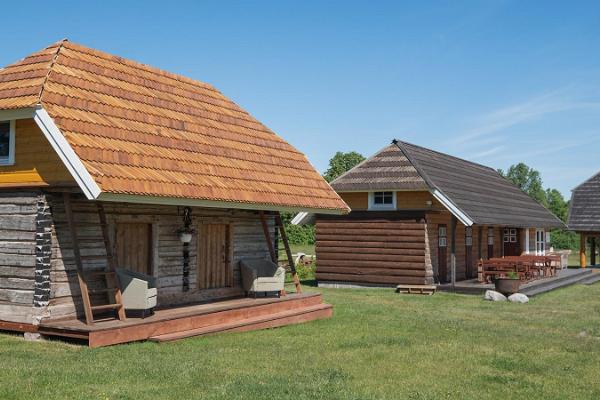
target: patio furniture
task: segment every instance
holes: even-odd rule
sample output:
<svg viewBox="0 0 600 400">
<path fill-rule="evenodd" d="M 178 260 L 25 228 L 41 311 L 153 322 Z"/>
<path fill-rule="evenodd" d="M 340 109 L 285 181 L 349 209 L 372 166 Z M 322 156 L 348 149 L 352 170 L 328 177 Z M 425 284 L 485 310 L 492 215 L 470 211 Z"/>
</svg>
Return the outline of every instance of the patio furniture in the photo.
<svg viewBox="0 0 600 400">
<path fill-rule="evenodd" d="M 525 255 L 521 256 L 509 256 L 501 258 L 493 258 L 486 260 L 480 260 L 478 264 L 478 281 L 481 283 L 489 283 L 492 279 L 505 277 L 510 273 L 516 273 L 521 280 L 528 281 L 545 277 L 556 276 L 556 271 L 560 264 L 560 257 L 551 255 L 549 256 Z"/>
<path fill-rule="evenodd" d="M 256 292 L 276 292 L 279 294 L 284 290 L 285 276 L 285 269 L 272 262 L 264 259 L 258 260 L 241 260 L 240 263 L 243 287 L 247 297 L 251 291 L 256 298 Z"/>
<path fill-rule="evenodd" d="M 547 252 L 548 257 L 549 256 L 553 256 L 560 257 L 560 263 L 558 267 L 560 270 L 568 268 L 568 258 L 572 251 L 570 250 L 555 250 L 557 251 L 553 251 Z"/>
<path fill-rule="evenodd" d="M 157 303 L 157 294 L 156 281 L 154 277 L 122 268 L 116 268 L 116 271 L 122 293 L 122 300 L 126 311 L 137 313 L 141 313 L 142 318 L 153 314 L 153 310 Z"/>
</svg>

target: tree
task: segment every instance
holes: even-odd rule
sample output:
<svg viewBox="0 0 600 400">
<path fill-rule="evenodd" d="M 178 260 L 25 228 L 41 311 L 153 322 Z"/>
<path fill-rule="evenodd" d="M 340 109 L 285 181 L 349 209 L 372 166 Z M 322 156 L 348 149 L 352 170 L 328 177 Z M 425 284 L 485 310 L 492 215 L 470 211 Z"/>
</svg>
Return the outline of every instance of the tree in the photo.
<svg viewBox="0 0 600 400">
<path fill-rule="evenodd" d="M 561 221 L 566 222 L 568 215 L 568 203 L 559 191 L 555 189 L 546 189 L 545 197 L 547 206 L 550 211 L 558 217 Z"/>
<path fill-rule="evenodd" d="M 529 167 L 522 162 L 515 165 L 510 166 L 507 173 L 500 169 L 497 171 L 502 175 L 529 195 L 534 199 L 543 205 L 547 207 L 546 194 L 543 188 L 542 180 L 539 171 Z"/>
<path fill-rule="evenodd" d="M 330 159 L 329 163 L 329 167 L 323 176 L 328 183 L 332 181 L 344 173 L 348 171 L 361 162 L 366 158 L 359 153 L 352 151 L 350 152 L 338 152 Z"/>
</svg>

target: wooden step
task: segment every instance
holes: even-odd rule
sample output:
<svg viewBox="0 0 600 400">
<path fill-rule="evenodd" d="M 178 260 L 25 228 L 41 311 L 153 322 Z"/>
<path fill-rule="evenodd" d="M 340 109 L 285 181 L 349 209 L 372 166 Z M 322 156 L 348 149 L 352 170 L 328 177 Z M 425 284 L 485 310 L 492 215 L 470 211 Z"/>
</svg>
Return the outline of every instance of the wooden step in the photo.
<svg viewBox="0 0 600 400">
<path fill-rule="evenodd" d="M 91 310 L 94 311 L 103 311 L 120 309 L 122 306 L 122 304 L 107 304 L 103 305 L 91 306 Z"/>
<path fill-rule="evenodd" d="M 237 321 L 213 325 L 190 330 L 177 332 L 154 336 L 149 338 L 150 341 L 159 342 L 167 342 L 192 337 L 212 334 L 224 332 L 237 332 L 262 329 L 270 328 L 318 319 L 327 318 L 332 315 L 332 306 L 328 304 L 319 304 L 315 305 L 286 311 L 258 317 L 249 318 Z"/>
<path fill-rule="evenodd" d="M 88 289 L 89 294 L 97 294 L 112 293 L 117 291 L 119 289 L 115 287 L 109 287 L 111 288 L 93 289 Z"/>
</svg>

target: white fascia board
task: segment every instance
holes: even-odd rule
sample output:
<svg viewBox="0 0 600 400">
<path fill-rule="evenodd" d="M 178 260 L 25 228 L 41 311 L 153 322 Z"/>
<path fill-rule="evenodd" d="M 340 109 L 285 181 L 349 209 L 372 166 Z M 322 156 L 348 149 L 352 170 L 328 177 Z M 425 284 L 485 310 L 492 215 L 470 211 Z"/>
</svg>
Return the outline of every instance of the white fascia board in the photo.
<svg viewBox="0 0 600 400">
<path fill-rule="evenodd" d="M 183 198 L 155 196 L 136 195 L 102 192 L 97 199 L 98 201 L 161 205 L 182 206 L 216 208 L 254 210 L 287 212 L 294 213 L 302 212 L 338 215 L 346 214 L 345 210 L 331 209 L 322 209 L 299 207 L 290 207 L 265 204 L 219 201 Z"/>
<path fill-rule="evenodd" d="M 467 214 L 466 214 L 450 201 L 442 192 L 437 189 L 433 189 L 432 192 L 433 196 L 449 210 L 463 225 L 468 226 L 472 226 L 474 223 Z"/>
<path fill-rule="evenodd" d="M 58 155 L 88 199 L 93 200 L 99 197 L 101 190 L 89 173 L 64 136 L 46 111 L 41 107 L 34 110 L 33 115 L 34 120 L 50 143 L 52 147 Z"/>
<path fill-rule="evenodd" d="M 36 110 L 35 108 L 19 108 L 21 109 L 5 110 L 0 110 L 0 121 L 5 121 L 21 119 L 28 119 L 33 118 L 34 114 Z"/>
<path fill-rule="evenodd" d="M 294 217 L 290 222 L 293 225 L 303 225 L 308 224 L 313 222 L 315 215 L 314 213 L 304 212 L 297 213 Z"/>
</svg>

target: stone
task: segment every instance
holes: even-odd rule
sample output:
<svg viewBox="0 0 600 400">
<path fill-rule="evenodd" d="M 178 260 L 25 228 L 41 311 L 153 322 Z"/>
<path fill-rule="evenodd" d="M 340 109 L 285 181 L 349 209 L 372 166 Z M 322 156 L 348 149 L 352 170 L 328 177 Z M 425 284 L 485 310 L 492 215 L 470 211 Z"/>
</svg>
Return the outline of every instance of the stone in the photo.
<svg viewBox="0 0 600 400">
<path fill-rule="evenodd" d="M 515 293 L 508 297 L 508 300 L 515 303 L 527 303 L 529 302 L 529 298 L 525 294 L 519 293 Z"/>
<path fill-rule="evenodd" d="M 507 298 L 503 294 L 493 290 L 487 290 L 485 293 L 484 298 L 485 300 L 494 301 L 507 301 Z"/>
</svg>

